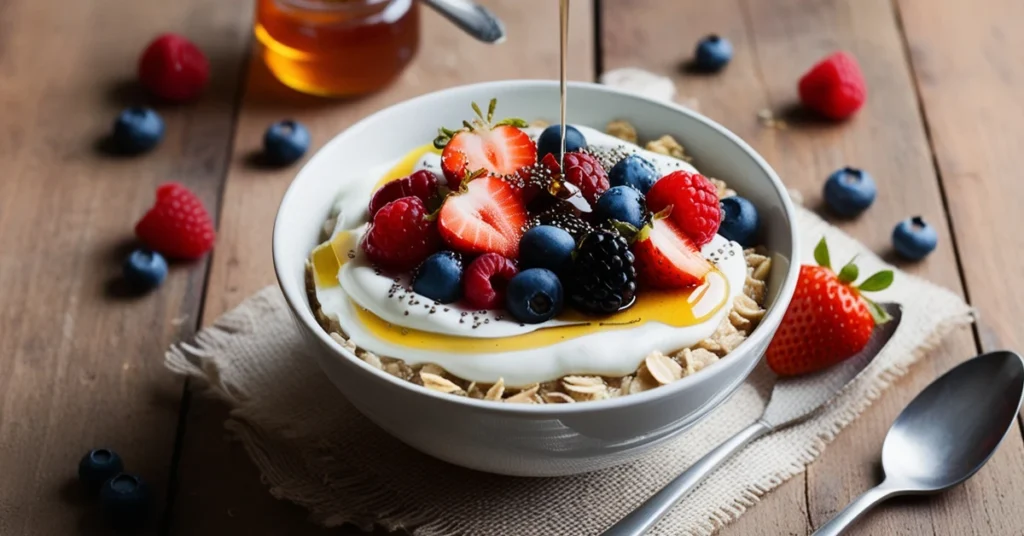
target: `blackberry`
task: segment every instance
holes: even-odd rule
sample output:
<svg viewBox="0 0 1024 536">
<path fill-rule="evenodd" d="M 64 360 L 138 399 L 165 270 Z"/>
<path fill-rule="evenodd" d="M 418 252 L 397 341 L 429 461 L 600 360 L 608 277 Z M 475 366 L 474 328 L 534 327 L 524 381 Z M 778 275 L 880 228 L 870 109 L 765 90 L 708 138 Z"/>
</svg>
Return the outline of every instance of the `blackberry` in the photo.
<svg viewBox="0 0 1024 536">
<path fill-rule="evenodd" d="M 571 303 L 578 309 L 587 313 L 607 315 L 631 306 L 635 299 L 637 287 L 634 257 L 625 238 L 615 231 L 604 229 L 597 229 L 585 236 L 578 248 L 569 282 Z"/>
</svg>

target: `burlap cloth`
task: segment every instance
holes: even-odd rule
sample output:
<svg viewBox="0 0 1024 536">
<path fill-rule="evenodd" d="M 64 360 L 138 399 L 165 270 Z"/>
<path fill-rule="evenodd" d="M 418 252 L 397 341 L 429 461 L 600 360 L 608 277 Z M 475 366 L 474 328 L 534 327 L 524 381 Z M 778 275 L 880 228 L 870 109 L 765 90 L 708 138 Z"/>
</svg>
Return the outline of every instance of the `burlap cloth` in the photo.
<svg viewBox="0 0 1024 536">
<path fill-rule="evenodd" d="M 764 387 L 772 382 L 772 374 L 762 366 L 729 400 L 701 422 L 641 461 L 603 471 L 571 477 L 540 479 L 500 477 L 462 469 L 423 455 L 388 436 L 359 414 L 306 354 L 278 287 L 265 288 L 197 334 L 193 342 L 174 345 L 165 356 L 169 369 L 202 381 L 194 382 L 233 407 L 225 427 L 241 442 L 259 468 L 271 494 L 308 508 L 314 521 L 329 527 L 349 522 L 365 527 L 407 528 L 417 535 L 559 535 L 598 534 L 723 440 L 753 421 L 764 407 Z M 804 469 L 842 429 L 955 326 L 971 322 L 971 310 L 957 295 L 897 270 L 894 286 L 875 297 L 904 304 L 903 322 L 886 348 L 860 377 L 825 412 L 799 426 L 761 438 L 718 469 L 654 529 L 655 534 L 708 534 L 739 516 L 761 496 Z M 798 209 L 805 261 L 810 262 L 811 248 L 823 234 L 828 238 L 834 262 L 841 263 L 857 253 L 862 275 L 888 266 L 860 244 L 805 209 Z"/>
</svg>

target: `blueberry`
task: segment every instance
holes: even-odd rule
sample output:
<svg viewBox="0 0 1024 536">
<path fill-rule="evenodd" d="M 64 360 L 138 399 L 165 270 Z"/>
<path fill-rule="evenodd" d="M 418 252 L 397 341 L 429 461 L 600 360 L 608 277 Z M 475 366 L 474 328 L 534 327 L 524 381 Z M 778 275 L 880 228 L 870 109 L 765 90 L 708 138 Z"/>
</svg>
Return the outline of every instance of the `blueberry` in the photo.
<svg viewBox="0 0 1024 536">
<path fill-rule="evenodd" d="M 721 200 L 720 204 L 723 215 L 723 219 L 719 228 L 718 234 L 745 247 L 751 247 L 759 226 L 759 216 L 756 207 L 748 200 L 739 196 L 731 196 Z"/>
<path fill-rule="evenodd" d="M 719 71 L 729 63 L 733 55 L 733 47 L 728 39 L 713 34 L 704 38 L 698 42 L 695 53 L 695 65 L 698 69 L 709 72 Z"/>
<path fill-rule="evenodd" d="M 111 525 L 120 528 L 138 527 L 144 523 L 148 514 L 149 499 L 148 486 L 139 476 L 122 472 L 105 481 L 100 490 L 100 503 Z"/>
<path fill-rule="evenodd" d="M 285 120 L 270 125 L 265 133 L 263 143 L 264 155 L 270 163 L 282 166 L 292 164 L 301 158 L 308 150 L 311 140 L 309 132 L 303 124 L 293 120 Z"/>
<path fill-rule="evenodd" d="M 417 270 L 413 284 L 413 290 L 417 293 L 440 303 L 451 303 L 457 301 L 461 296 L 462 264 L 458 255 L 449 251 L 443 251 L 434 254 L 427 258 Z"/>
<path fill-rule="evenodd" d="M 164 257 L 158 253 L 150 250 L 139 249 L 132 252 L 125 261 L 123 265 L 123 277 L 134 286 L 141 289 L 150 289 L 159 286 L 165 279 L 168 273 L 168 265 Z"/>
<path fill-rule="evenodd" d="M 597 201 L 594 211 L 596 216 L 603 220 L 615 220 L 628 223 L 638 229 L 643 227 L 646 211 L 643 196 L 640 192 L 629 186 L 616 186 L 606 191 Z"/>
<path fill-rule="evenodd" d="M 638 155 L 632 154 L 623 158 L 612 167 L 608 174 L 610 186 L 631 186 L 645 195 L 658 179 L 657 171 L 652 163 Z"/>
<path fill-rule="evenodd" d="M 545 268 L 556 273 L 563 273 L 572 265 L 572 256 L 576 244 L 571 234 L 560 228 L 548 225 L 541 225 L 532 228 L 525 233 L 521 239 L 519 245 L 520 257 L 519 261 L 522 268 Z"/>
<path fill-rule="evenodd" d="M 901 256 L 911 260 L 919 260 L 924 258 L 936 248 L 938 238 L 935 228 L 923 220 L 922 216 L 914 216 L 898 223 L 895 227 L 892 234 L 892 240 L 894 248 Z"/>
<path fill-rule="evenodd" d="M 111 139 L 115 150 L 127 154 L 136 154 L 148 151 L 157 146 L 163 138 L 165 130 L 164 121 L 156 111 L 149 108 L 133 107 L 124 110 L 119 114 L 114 123 Z"/>
<path fill-rule="evenodd" d="M 98 490 L 104 482 L 123 470 L 123 462 L 120 456 L 112 450 L 104 448 L 91 450 L 83 456 L 79 463 L 78 470 L 79 479 L 88 488 L 93 491 Z"/>
<path fill-rule="evenodd" d="M 877 189 L 874 181 L 870 174 L 862 170 L 850 167 L 844 167 L 830 175 L 825 184 L 823 193 L 826 203 L 833 212 L 840 216 L 851 217 L 858 215 L 869 207 L 875 199 L 877 193 Z"/>
<path fill-rule="evenodd" d="M 551 319 L 561 311 L 563 303 L 563 287 L 558 277 L 552 271 L 542 268 L 532 268 L 520 272 L 509 281 L 506 291 L 506 307 L 513 317 L 520 322 L 528 324 L 537 324 Z"/>
<path fill-rule="evenodd" d="M 537 140 L 538 150 L 538 161 L 541 161 L 548 153 L 558 156 L 561 145 L 561 129 L 559 123 L 546 127 Z M 581 132 L 571 125 L 567 125 L 565 150 L 567 153 L 579 151 L 587 146 L 587 141 Z"/>
</svg>

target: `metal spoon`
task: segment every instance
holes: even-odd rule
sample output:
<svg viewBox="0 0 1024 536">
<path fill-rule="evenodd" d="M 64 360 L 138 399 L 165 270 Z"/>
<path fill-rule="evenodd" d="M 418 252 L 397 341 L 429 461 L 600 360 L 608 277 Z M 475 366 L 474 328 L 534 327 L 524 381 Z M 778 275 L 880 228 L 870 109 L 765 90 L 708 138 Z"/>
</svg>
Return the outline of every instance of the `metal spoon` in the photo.
<svg viewBox="0 0 1024 536">
<path fill-rule="evenodd" d="M 837 365 L 815 374 L 778 380 L 773 388 L 770 400 L 762 415 L 757 421 L 738 433 L 710 452 L 677 477 L 635 510 L 604 532 L 604 536 L 639 536 L 646 532 L 709 474 L 722 463 L 753 440 L 768 433 L 803 421 L 817 412 L 862 371 L 884 347 L 901 322 L 902 308 L 896 303 L 879 304 L 893 317 L 889 322 L 876 327 L 868 344 L 861 352 Z"/>
<path fill-rule="evenodd" d="M 883 482 L 851 502 L 844 510 L 813 534 L 820 536 L 836 536 L 880 501 L 899 495 L 938 493 L 965 481 L 987 462 L 1016 420 L 1024 393 L 1024 362 L 1019 355 L 1008 351 L 998 351 L 979 356 L 958 365 L 933 382 L 907 406 L 892 425 L 883 443 L 882 459 L 885 476 Z"/>
<path fill-rule="evenodd" d="M 470 0 L 421 0 L 426 4 L 434 9 L 457 26 L 480 41 L 494 44 L 502 42 L 505 38 L 505 29 L 503 23 L 488 9 Z"/>
</svg>

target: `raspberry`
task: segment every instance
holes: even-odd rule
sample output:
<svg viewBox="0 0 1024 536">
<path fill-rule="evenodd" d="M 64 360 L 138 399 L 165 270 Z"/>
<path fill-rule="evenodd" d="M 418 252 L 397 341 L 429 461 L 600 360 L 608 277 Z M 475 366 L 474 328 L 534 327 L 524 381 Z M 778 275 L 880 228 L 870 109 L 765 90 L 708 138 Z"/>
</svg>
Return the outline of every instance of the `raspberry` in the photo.
<svg viewBox="0 0 1024 536">
<path fill-rule="evenodd" d="M 464 292 L 463 290 L 464 301 L 471 307 L 477 309 L 495 309 L 500 308 L 504 305 L 506 284 L 519 272 L 512 261 L 496 253 L 485 253 L 474 260 L 466 269 L 463 276 Z"/>
<path fill-rule="evenodd" d="M 173 102 L 183 102 L 195 99 L 203 92 L 209 80 L 210 64 L 201 50 L 186 38 L 173 34 L 164 34 L 159 36 L 147 46 L 139 62 L 139 80 L 144 87 L 158 97 Z"/>
<path fill-rule="evenodd" d="M 541 193 L 549 193 L 554 179 L 552 167 L 542 163 L 538 162 L 519 169 L 516 174 L 505 177 L 506 182 L 507 182 L 519 191 L 524 203 L 528 204 L 534 201 Z M 550 200 L 550 196 L 546 196 L 540 199 L 541 202 L 546 202 Z M 554 167 L 558 167 L 556 162 Z"/>
<path fill-rule="evenodd" d="M 609 181 L 606 173 L 600 162 L 591 154 L 579 152 L 565 154 L 563 162 L 564 166 L 563 177 L 566 181 L 578 187 L 586 201 L 593 205 L 604 191 L 609 188 Z M 545 157 L 543 163 L 557 171 L 558 166 L 554 159 Z"/>
<path fill-rule="evenodd" d="M 673 172 L 656 182 L 646 196 L 648 208 L 656 214 L 670 206 L 673 207 L 670 218 L 681 231 L 692 240 L 697 248 L 709 243 L 717 232 L 721 222 L 721 210 L 715 186 L 702 175 L 681 170 Z"/>
<path fill-rule="evenodd" d="M 385 205 L 376 213 L 362 240 L 361 247 L 374 264 L 382 268 L 403 271 L 410 271 L 439 249 L 440 239 L 435 223 L 430 217 L 423 200 L 412 196 L 400 198 Z"/>
<path fill-rule="evenodd" d="M 149 247 L 169 257 L 183 259 L 195 259 L 200 257 L 212 248 L 215 237 L 213 222 L 199 198 L 186 187 L 178 183 L 166 183 L 157 188 L 155 204 L 135 226 L 135 232 L 138 238 Z"/>
<path fill-rule="evenodd" d="M 399 198 L 409 196 L 416 197 L 426 202 L 438 193 L 439 182 L 437 178 L 431 171 L 421 170 L 415 172 L 407 177 L 386 183 L 375 192 L 370 200 L 369 211 L 371 218 L 386 204 Z"/>
<path fill-rule="evenodd" d="M 844 52 L 838 52 L 827 57 L 813 67 L 800 79 L 798 87 L 800 98 L 805 106 L 831 119 L 842 120 L 852 115 L 862 106 L 866 99 L 867 90 L 859 65 L 854 57 Z"/>
</svg>

